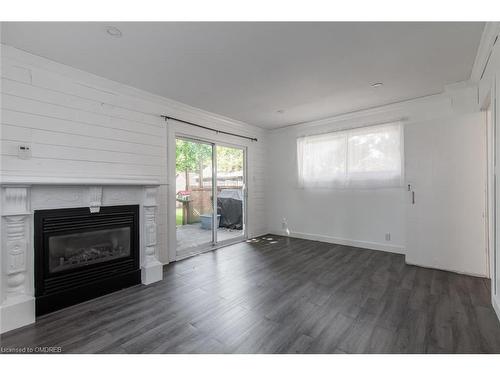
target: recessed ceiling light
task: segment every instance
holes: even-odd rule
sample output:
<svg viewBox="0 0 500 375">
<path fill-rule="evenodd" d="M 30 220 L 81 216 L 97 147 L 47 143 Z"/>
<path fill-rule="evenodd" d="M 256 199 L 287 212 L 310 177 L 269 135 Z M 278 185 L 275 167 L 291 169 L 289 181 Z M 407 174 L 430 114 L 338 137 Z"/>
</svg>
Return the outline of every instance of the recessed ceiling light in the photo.
<svg viewBox="0 0 500 375">
<path fill-rule="evenodd" d="M 122 32 L 117 28 L 112 26 L 107 26 L 106 29 L 107 34 L 111 36 L 116 37 L 118 38 L 122 36 Z"/>
<path fill-rule="evenodd" d="M 384 85 L 383 84 L 382 82 L 377 82 L 372 84 L 371 83 L 371 87 L 376 88 L 378 88 Z"/>
</svg>

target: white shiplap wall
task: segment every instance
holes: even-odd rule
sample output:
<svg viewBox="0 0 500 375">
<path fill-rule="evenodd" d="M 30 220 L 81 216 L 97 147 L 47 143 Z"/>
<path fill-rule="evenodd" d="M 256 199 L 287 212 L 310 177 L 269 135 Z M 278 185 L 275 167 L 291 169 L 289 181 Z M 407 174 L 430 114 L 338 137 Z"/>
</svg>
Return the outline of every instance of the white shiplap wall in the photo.
<svg viewBox="0 0 500 375">
<path fill-rule="evenodd" d="M 266 233 L 264 181 L 266 160 L 265 149 L 265 130 L 210 113 L 69 67 L 1 44 L 1 122 L 0 145 L 2 181 L 70 181 L 74 182 L 92 179 L 107 179 L 118 182 L 133 181 L 155 182 L 161 185 L 161 200 L 159 222 L 160 260 L 167 262 L 172 249 L 167 249 L 167 211 L 168 183 L 168 175 L 167 150 L 177 132 L 228 142 L 239 142 L 238 138 L 222 137 L 185 125 L 176 124 L 174 133 L 159 115 L 165 114 L 258 138 L 260 142 L 247 142 L 249 183 L 248 232 L 250 236 Z M 17 149 L 20 144 L 31 144 L 32 158 L 25 160 L 18 158 Z"/>
</svg>

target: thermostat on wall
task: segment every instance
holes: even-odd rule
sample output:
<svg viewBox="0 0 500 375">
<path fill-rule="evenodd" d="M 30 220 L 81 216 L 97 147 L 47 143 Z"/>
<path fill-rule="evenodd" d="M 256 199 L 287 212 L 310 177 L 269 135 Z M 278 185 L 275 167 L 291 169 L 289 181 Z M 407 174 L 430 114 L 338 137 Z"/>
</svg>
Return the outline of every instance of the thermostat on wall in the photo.
<svg viewBox="0 0 500 375">
<path fill-rule="evenodd" d="M 20 144 L 22 145 L 18 145 L 18 157 L 21 159 L 30 159 L 31 157 L 31 145 L 27 144 Z"/>
</svg>

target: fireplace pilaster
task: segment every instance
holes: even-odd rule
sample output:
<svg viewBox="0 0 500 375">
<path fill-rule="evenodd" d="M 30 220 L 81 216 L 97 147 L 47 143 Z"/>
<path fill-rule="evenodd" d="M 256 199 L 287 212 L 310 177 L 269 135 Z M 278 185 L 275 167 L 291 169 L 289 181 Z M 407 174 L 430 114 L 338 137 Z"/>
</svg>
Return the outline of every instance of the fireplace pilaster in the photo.
<svg viewBox="0 0 500 375">
<path fill-rule="evenodd" d="M 156 248 L 157 244 L 157 205 L 158 187 L 145 187 L 144 190 L 143 209 L 144 225 L 144 239 L 145 255 L 141 269 L 142 283 L 147 285 L 153 283 L 162 279 L 162 264 L 158 261 Z"/>
<path fill-rule="evenodd" d="M 31 221 L 30 199 L 30 186 L 11 186 L 2 188 L 2 203 L 1 220 L 2 242 L 1 265 L 2 275 L 0 285 L 0 327 L 1 333 L 21 326 L 33 323 L 35 319 L 35 300 L 33 294 L 33 280 L 28 273 L 29 264 L 33 260 L 28 252 L 30 245 L 30 225 Z"/>
</svg>

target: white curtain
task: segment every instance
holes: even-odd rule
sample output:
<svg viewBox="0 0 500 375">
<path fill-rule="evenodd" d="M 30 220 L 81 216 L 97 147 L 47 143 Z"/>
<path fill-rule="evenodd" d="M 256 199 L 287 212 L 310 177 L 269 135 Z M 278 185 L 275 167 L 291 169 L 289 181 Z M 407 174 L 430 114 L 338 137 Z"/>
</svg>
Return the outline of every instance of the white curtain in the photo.
<svg viewBox="0 0 500 375">
<path fill-rule="evenodd" d="M 325 134 L 301 137 L 297 139 L 298 171 L 299 186 L 306 187 L 355 188 L 392 187 L 403 186 L 403 129 L 400 123 L 386 124 L 333 132 Z"/>
</svg>

